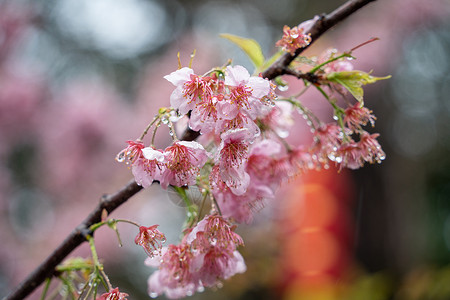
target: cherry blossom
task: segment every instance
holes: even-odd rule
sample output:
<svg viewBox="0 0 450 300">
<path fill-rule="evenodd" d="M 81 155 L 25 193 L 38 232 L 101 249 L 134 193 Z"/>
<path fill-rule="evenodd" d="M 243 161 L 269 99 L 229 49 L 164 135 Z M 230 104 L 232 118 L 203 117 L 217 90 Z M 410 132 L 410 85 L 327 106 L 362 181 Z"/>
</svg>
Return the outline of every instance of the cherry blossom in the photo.
<svg viewBox="0 0 450 300">
<path fill-rule="evenodd" d="M 345 122 L 348 128 L 353 131 L 361 129 L 361 126 L 365 126 L 369 122 L 373 128 L 376 118 L 372 113 L 372 111 L 363 106 L 361 103 L 358 102 L 353 105 L 345 109 L 344 123 Z"/>
<path fill-rule="evenodd" d="M 162 245 L 166 240 L 165 235 L 157 229 L 158 225 L 154 225 L 149 227 L 139 226 L 139 232 L 135 239 L 135 244 L 142 246 L 149 257 L 153 257 L 158 254 L 161 254 Z"/>
<path fill-rule="evenodd" d="M 281 39 L 277 41 L 275 45 L 282 48 L 285 51 L 293 55 L 297 49 L 305 47 L 309 45 L 311 41 L 310 35 L 305 33 L 305 28 L 311 24 L 309 23 L 303 23 L 298 26 L 291 28 L 286 25 L 283 28 L 283 35 Z"/>
<path fill-rule="evenodd" d="M 195 184 L 197 175 L 199 175 L 200 169 L 206 162 L 208 158 L 208 155 L 202 145 L 196 142 L 177 141 L 171 146 L 166 148 L 164 152 L 164 159 L 165 167 L 162 171 L 160 182 L 162 188 L 167 189 L 168 185 L 181 186 Z"/>
</svg>

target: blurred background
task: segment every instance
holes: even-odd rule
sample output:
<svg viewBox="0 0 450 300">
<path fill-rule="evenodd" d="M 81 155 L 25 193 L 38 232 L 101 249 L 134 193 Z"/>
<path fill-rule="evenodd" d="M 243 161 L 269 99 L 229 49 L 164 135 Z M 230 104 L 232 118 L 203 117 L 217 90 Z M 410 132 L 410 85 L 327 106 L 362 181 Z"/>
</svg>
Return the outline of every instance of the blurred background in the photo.
<svg viewBox="0 0 450 300">
<path fill-rule="evenodd" d="M 131 178 L 130 170 L 113 160 L 128 139 L 137 139 L 160 106 L 167 106 L 172 86 L 161 77 L 177 69 L 176 53 L 180 51 L 182 64 L 187 66 L 192 50 L 197 49 L 193 67 L 199 74 L 232 58 L 234 63 L 253 68 L 239 48 L 218 37 L 221 32 L 257 39 L 267 57 L 275 52 L 274 44 L 281 36 L 283 25 L 294 26 L 323 12 L 330 12 L 346 1 L 280 0 L 217 1 L 137 0 L 57 0 L 35 1 L 0 1 L 0 294 L 5 295 L 34 269 L 95 206 L 102 194 L 114 192 Z M 305 54 L 318 55 L 329 46 L 345 51 L 375 36 L 381 39 L 355 51 L 355 68 L 381 76 L 392 74 L 391 79 L 366 88 L 366 104 L 378 118 L 375 129 L 388 158 L 380 165 L 372 165 L 356 171 L 335 171 L 312 172 L 293 180 L 282 189 L 275 203 L 268 203 L 251 224 L 238 228 L 247 245 L 242 249 L 249 271 L 225 282 L 223 288 L 194 295 L 195 299 L 383 299 L 450 299 L 450 111 L 450 1 L 393 0 L 374 2 L 341 23 L 315 43 Z M 114 231 L 101 228 L 95 237 L 98 250 L 113 284 L 129 294 L 131 299 L 146 299 L 146 281 L 152 270 L 144 266 L 145 252 L 134 244 L 135 227 L 119 224 L 124 246 L 119 248 Z M 131 219 L 146 225 L 159 224 L 172 243 L 176 243 L 183 223 L 184 210 L 172 195 L 153 186 L 129 201 L 113 213 L 113 217 Z M 299 122 L 291 135 L 294 140 L 308 140 L 305 124 Z M 305 99 L 319 109 L 327 105 L 317 94 L 308 93 Z M 169 135 L 160 132 L 156 146 L 164 147 L 170 142 Z M 89 257 L 89 250 L 84 244 L 72 255 Z M 41 288 L 29 298 L 39 300 Z"/>
</svg>

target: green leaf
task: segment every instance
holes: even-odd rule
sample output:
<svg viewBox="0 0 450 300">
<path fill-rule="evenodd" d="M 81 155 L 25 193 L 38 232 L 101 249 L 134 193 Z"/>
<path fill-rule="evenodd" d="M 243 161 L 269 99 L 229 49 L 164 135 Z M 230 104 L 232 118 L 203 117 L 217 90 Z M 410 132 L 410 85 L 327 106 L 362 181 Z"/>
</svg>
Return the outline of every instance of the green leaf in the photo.
<svg viewBox="0 0 450 300">
<path fill-rule="evenodd" d="M 260 46 L 255 40 L 251 39 L 243 38 L 235 35 L 229 34 L 220 34 L 220 36 L 229 40 L 235 44 L 239 47 L 245 52 L 252 62 L 256 68 L 262 66 L 265 60 L 265 59 Z"/>
<path fill-rule="evenodd" d="M 363 91 L 362 86 L 368 84 L 374 83 L 379 80 L 389 79 L 392 76 L 378 77 L 372 76 L 368 73 L 356 70 L 354 71 L 333 72 L 327 75 L 327 80 L 331 82 L 337 83 L 341 85 L 347 89 L 359 102 L 363 103 Z"/>
<path fill-rule="evenodd" d="M 258 67 L 255 73 L 258 74 L 264 71 L 268 68 L 280 57 L 285 53 L 283 50 L 281 50 L 277 52 L 264 62 L 262 65 Z"/>
</svg>

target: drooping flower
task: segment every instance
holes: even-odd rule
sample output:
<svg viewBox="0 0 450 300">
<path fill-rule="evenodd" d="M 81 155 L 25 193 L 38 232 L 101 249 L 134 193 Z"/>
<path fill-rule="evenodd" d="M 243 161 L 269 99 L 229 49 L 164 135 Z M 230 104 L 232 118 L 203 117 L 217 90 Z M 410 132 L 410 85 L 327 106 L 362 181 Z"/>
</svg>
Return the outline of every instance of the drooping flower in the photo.
<svg viewBox="0 0 450 300">
<path fill-rule="evenodd" d="M 277 101 L 274 106 L 261 120 L 262 126 L 263 124 L 263 129 L 274 131 L 279 137 L 284 138 L 288 137 L 289 131 L 294 124 L 293 113 L 293 105 L 287 102 Z"/>
<path fill-rule="evenodd" d="M 141 150 L 141 157 L 137 160 L 136 160 L 132 166 L 132 172 L 135 178 L 136 183 L 146 188 L 152 184 L 154 180 L 160 180 L 162 175 L 162 171 L 166 168 L 163 162 L 164 158 L 162 151 L 154 149 L 153 147 L 147 147 Z"/>
<path fill-rule="evenodd" d="M 232 252 L 226 251 L 222 248 L 215 246 L 210 246 L 206 252 L 198 256 L 201 261 L 200 267 L 197 272 L 202 283 L 205 287 L 213 287 L 219 285 L 222 280 L 225 280 L 238 273 L 244 273 L 246 270 L 246 266 L 243 258 L 240 253 L 236 250 Z"/>
<path fill-rule="evenodd" d="M 209 244 L 225 249 L 235 250 L 237 246 L 243 245 L 243 240 L 239 235 L 235 233 L 232 225 L 225 219 L 219 215 L 206 215 L 204 219 L 199 222 L 188 235 L 186 241 L 189 243 L 191 243 L 196 239 L 199 232 L 203 232 L 205 237 L 209 242 Z"/>
<path fill-rule="evenodd" d="M 161 258 L 158 270 L 151 275 L 148 281 L 148 291 L 150 296 L 155 297 L 163 293 L 170 299 L 176 299 L 192 295 L 201 285 L 195 273 L 191 272 L 193 265 L 193 255 L 188 244 L 183 243 L 179 245 L 169 245 Z"/>
<path fill-rule="evenodd" d="M 357 169 L 364 165 L 364 159 L 363 159 L 361 150 L 358 143 L 352 141 L 342 144 L 336 152 L 333 157 L 333 159 L 335 162 L 340 164 L 340 170 L 344 167 L 351 169 Z"/>
<path fill-rule="evenodd" d="M 217 149 L 216 162 L 218 164 L 220 175 L 222 179 L 236 195 L 242 195 L 247 189 L 249 182 L 249 176 L 245 171 L 245 164 L 248 158 L 249 145 L 254 139 L 254 137 L 249 130 L 244 128 L 242 129 L 236 129 L 227 131 L 221 135 L 221 143 Z"/>
<path fill-rule="evenodd" d="M 184 141 L 177 141 L 171 146 L 166 148 L 164 152 L 164 159 L 165 167 L 162 171 L 160 182 L 162 188 L 167 189 L 168 185 L 181 186 L 195 184 L 196 178 L 199 174 L 200 169 L 206 162 L 208 158 L 208 154 L 201 144 L 194 141 L 190 142 Z"/>
<path fill-rule="evenodd" d="M 133 141 L 129 140 L 128 142 L 127 140 L 128 146 L 117 154 L 116 159 L 119 163 L 124 161 L 128 164 L 129 164 L 133 165 L 138 159 L 142 158 L 142 150 L 145 147 L 142 141 L 138 140 L 137 141 Z"/>
<path fill-rule="evenodd" d="M 220 215 L 208 215 L 195 226 L 186 238 L 186 242 L 192 245 L 195 254 L 192 265 L 195 273 L 204 286 L 209 287 L 216 286 L 221 280 L 229 278 L 235 274 L 244 272 L 246 268 L 242 257 L 236 249 L 236 247 L 243 244 L 242 238 L 234 232 L 234 227 Z"/>
<path fill-rule="evenodd" d="M 349 106 L 349 107 L 345 109 L 344 119 L 344 123 L 346 123 L 348 128 L 353 131 L 359 130 L 363 126 L 367 125 L 369 122 L 373 128 L 376 118 L 372 113 L 372 111 L 363 106 L 357 101 L 353 106 Z"/>
<path fill-rule="evenodd" d="M 380 135 L 376 133 L 374 134 L 370 134 L 364 131 L 360 136 L 359 145 L 361 149 L 362 156 L 364 160 L 370 163 L 376 163 L 374 162 L 381 163 L 385 159 L 386 155 L 385 153 L 376 139 Z"/>
<path fill-rule="evenodd" d="M 315 130 L 314 135 L 314 139 L 315 143 L 312 150 L 318 161 L 326 164 L 329 158 L 334 161 L 333 157 L 338 149 L 342 143 L 344 136 L 342 129 L 337 123 L 330 123 L 328 124 L 324 124 Z"/>
<path fill-rule="evenodd" d="M 221 213 L 225 217 L 233 220 L 239 223 L 249 223 L 252 219 L 252 213 L 250 203 L 252 199 L 249 196 L 249 190 L 244 194 L 239 196 L 234 194 L 226 184 L 221 178 L 219 174 L 219 167 L 215 166 L 212 170 L 209 177 L 210 187 L 211 185 L 211 191 L 220 208 Z"/>
<path fill-rule="evenodd" d="M 117 287 L 112 290 L 108 292 L 101 295 L 98 299 L 99 300 L 126 300 L 128 296 L 128 294 L 120 292 L 118 288 L 119 287 Z"/>
<path fill-rule="evenodd" d="M 158 225 L 154 225 L 149 227 L 139 226 L 139 232 L 135 239 L 135 244 L 142 246 L 149 257 L 153 257 L 158 254 L 161 255 L 162 244 L 166 241 L 165 235 L 157 229 Z"/>
</svg>

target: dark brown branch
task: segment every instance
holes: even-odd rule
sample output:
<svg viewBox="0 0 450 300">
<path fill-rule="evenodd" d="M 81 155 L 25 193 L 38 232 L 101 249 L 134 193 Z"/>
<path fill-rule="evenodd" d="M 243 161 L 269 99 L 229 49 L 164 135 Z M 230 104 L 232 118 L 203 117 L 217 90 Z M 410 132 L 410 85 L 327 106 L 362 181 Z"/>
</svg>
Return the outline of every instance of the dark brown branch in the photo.
<svg viewBox="0 0 450 300">
<path fill-rule="evenodd" d="M 310 45 L 329 29 L 361 8 L 371 2 L 376 0 L 350 0 L 328 15 L 323 15 L 319 16 L 318 20 L 314 23 L 309 31 L 312 41 Z M 309 46 L 297 49 L 295 54 L 286 53 L 279 58 L 274 64 L 262 73 L 262 77 L 272 80 L 278 76 L 286 74 L 286 71 L 291 62 Z"/>
<path fill-rule="evenodd" d="M 302 79 L 314 84 L 319 82 L 320 78 L 319 76 L 313 73 L 305 73 L 295 70 L 287 68 L 286 69 L 283 74 L 290 75 L 297 77 L 298 79 Z"/>
<path fill-rule="evenodd" d="M 19 285 L 3 300 L 16 300 L 23 299 L 33 292 L 37 287 L 43 283 L 45 279 L 53 276 L 56 266 L 62 262 L 71 252 L 81 244 L 86 241 L 85 235 L 88 231 L 90 226 L 101 221 L 101 216 L 104 209 L 110 213 L 137 193 L 143 189 L 133 179 L 129 183 L 113 194 L 103 196 L 100 202 L 97 206 L 85 220 L 67 236 L 65 240 Z M 365 5 L 376 0 L 350 0 L 328 15 L 322 15 L 311 28 L 310 33 L 313 42 L 329 29 Z M 296 51 L 294 55 L 287 53 L 282 56 L 270 67 L 261 75 L 270 80 L 284 74 L 290 74 L 298 77 L 299 74 L 292 74 L 288 69 L 289 64 L 300 54 L 307 48 L 301 48 Z M 198 137 L 200 133 L 187 129 L 181 140 L 193 141 Z"/>
<path fill-rule="evenodd" d="M 142 189 L 133 179 L 129 183 L 113 194 L 103 196 L 97 206 L 83 222 L 69 234 L 65 240 L 31 273 L 10 295 L 4 298 L 8 300 L 18 299 L 23 299 L 36 289 L 45 279 L 53 276 L 56 266 L 62 262 L 71 252 L 81 244 L 86 241 L 85 235 L 89 230 L 90 226 L 101 221 L 101 216 L 104 209 L 109 213 L 110 213 Z"/>
</svg>

